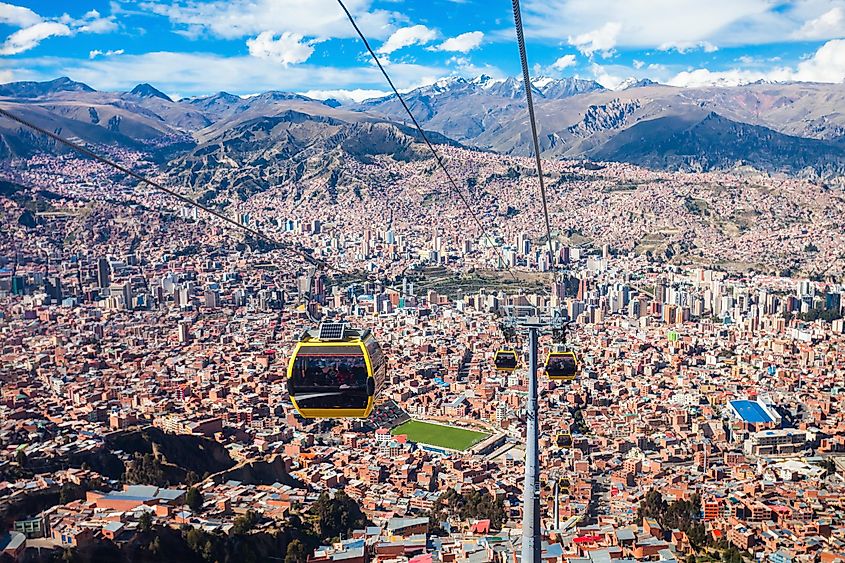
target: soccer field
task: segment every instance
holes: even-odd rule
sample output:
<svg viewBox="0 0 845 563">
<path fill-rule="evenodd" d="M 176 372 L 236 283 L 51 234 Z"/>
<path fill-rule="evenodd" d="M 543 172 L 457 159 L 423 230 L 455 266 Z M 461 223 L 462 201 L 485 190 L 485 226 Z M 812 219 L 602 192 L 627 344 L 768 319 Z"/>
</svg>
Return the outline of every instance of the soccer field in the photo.
<svg viewBox="0 0 845 563">
<path fill-rule="evenodd" d="M 487 438 L 488 434 L 481 432 L 411 420 L 396 427 L 391 431 L 392 435 L 406 434 L 411 441 L 428 445 L 442 447 L 462 451 Z"/>
</svg>

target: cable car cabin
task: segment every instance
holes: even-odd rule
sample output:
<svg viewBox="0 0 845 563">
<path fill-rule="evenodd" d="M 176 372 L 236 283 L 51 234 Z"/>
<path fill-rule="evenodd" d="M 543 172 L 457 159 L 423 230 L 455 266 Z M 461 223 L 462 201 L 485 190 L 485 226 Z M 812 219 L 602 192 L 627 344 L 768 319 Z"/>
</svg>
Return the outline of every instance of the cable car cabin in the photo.
<svg viewBox="0 0 845 563">
<path fill-rule="evenodd" d="M 503 349 L 495 351 L 494 360 L 495 369 L 499 371 L 512 372 L 518 368 L 519 364 L 517 353 L 514 350 Z"/>
<path fill-rule="evenodd" d="M 580 372 L 581 367 L 574 351 L 552 351 L 548 356 L 545 367 L 546 373 L 551 380 L 560 381 L 574 381 Z"/>
<path fill-rule="evenodd" d="M 567 449 L 571 448 L 573 443 L 571 434 L 567 433 L 560 433 L 562 434 L 557 434 L 556 439 L 556 444 L 558 448 L 563 449 Z"/>
<path fill-rule="evenodd" d="M 294 408 L 305 418 L 365 418 L 370 415 L 385 378 L 386 362 L 380 346 L 369 330 L 360 331 L 339 323 L 324 323 L 316 330 L 306 330 L 302 335 L 293 352 L 288 365 L 288 392 Z"/>
</svg>

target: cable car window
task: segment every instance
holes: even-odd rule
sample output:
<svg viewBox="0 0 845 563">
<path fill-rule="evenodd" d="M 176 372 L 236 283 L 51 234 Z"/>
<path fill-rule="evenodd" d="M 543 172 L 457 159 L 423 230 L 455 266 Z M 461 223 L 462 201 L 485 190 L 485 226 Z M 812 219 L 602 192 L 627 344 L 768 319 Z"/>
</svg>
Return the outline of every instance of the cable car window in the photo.
<svg viewBox="0 0 845 563">
<path fill-rule="evenodd" d="M 515 352 L 511 350 L 498 350 L 494 357 L 494 364 L 497 370 L 512 370 L 517 368 L 519 363 L 518 358 Z"/>
<path fill-rule="evenodd" d="M 570 356 L 564 356 L 560 357 L 552 358 L 551 362 L 554 368 L 565 374 L 574 374 L 577 370 L 577 366 L 574 358 Z"/>
<path fill-rule="evenodd" d="M 305 356 L 298 354 L 294 362 L 290 384 L 299 407 L 307 409 L 348 408 L 366 408 L 369 398 L 367 387 L 368 370 L 363 355 L 333 356 Z"/>
<path fill-rule="evenodd" d="M 560 448 L 568 448 L 572 446 L 572 439 L 571 435 L 567 434 L 559 434 L 557 437 L 557 446 Z"/>
<path fill-rule="evenodd" d="M 572 353 L 552 353 L 547 361 L 546 369 L 547 373 L 550 377 L 575 377 L 578 372 L 578 367 L 577 362 Z"/>
</svg>

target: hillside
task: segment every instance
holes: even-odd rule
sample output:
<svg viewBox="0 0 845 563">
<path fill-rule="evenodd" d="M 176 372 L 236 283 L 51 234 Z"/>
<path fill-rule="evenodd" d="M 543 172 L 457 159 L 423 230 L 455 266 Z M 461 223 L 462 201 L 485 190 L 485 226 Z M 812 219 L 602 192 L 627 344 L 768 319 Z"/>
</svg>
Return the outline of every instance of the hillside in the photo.
<svg viewBox="0 0 845 563">
<path fill-rule="evenodd" d="M 363 161 L 380 154 L 393 154 L 398 161 L 426 157 L 400 103 L 393 95 L 341 107 L 336 100 L 319 101 L 297 93 L 272 91 L 245 98 L 222 92 L 209 96 L 174 101 L 151 84 L 139 84 L 128 92 L 100 92 L 65 77 L 48 82 L 19 82 L 0 86 L 0 106 L 40 125 L 80 141 L 147 153 L 180 176 L 187 172 L 186 185 L 216 189 L 226 183 L 258 182 L 260 190 L 275 182 L 326 171 L 341 152 Z M 771 84 L 760 83 L 734 87 L 676 88 L 645 80 L 631 81 L 621 90 L 611 91 L 590 80 L 537 78 L 531 86 L 536 101 L 541 150 L 546 157 L 628 162 L 660 170 L 723 170 L 741 166 L 841 183 L 845 137 L 845 91 L 838 85 L 799 83 Z M 414 114 L 436 143 L 454 143 L 507 155 L 529 155 L 530 145 L 522 81 L 481 76 L 471 79 L 452 77 L 408 92 L 404 97 Z M 26 158 L 43 151 L 61 153 L 66 150 L 5 120 L 0 121 L 0 156 Z M 218 169 L 242 169 L 234 178 Z"/>
</svg>

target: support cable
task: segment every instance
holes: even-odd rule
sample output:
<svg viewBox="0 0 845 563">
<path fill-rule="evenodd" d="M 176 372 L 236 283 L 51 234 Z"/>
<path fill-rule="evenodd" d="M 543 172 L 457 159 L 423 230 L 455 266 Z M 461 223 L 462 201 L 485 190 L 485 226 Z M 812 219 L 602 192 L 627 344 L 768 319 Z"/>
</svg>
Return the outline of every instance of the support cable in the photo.
<svg viewBox="0 0 845 563">
<path fill-rule="evenodd" d="M 304 251 L 294 247 L 289 243 L 279 241 L 254 228 L 244 225 L 221 213 L 188 197 L 183 195 L 120 164 L 100 155 L 85 147 L 39 126 L 0 107 L 0 115 L 46 136 L 78 153 L 88 157 L 117 170 L 133 178 L 186 204 L 199 209 L 253 236 L 298 256 L 313 266 L 343 274 L 348 273 L 330 265 L 323 260 L 316 258 Z"/>
<path fill-rule="evenodd" d="M 466 197 L 458 186 L 456 181 L 446 167 L 444 162 L 398 90 L 376 54 L 343 1 L 337 0 L 339 4 L 392 90 L 409 116 L 418 132 L 449 181 L 454 192 L 460 199 L 471 215 L 474 221 L 486 239 L 488 243 L 495 251 L 504 267 L 515 281 L 519 281 L 513 271 L 506 263 L 500 250 L 486 230 Z"/>
<path fill-rule="evenodd" d="M 535 160 L 538 175 L 544 220 L 547 234 L 550 264 L 553 272 L 553 282 L 557 280 L 558 275 L 555 263 L 546 193 L 541 161 L 541 156 L 530 79 L 519 0 L 512 0 L 513 12 L 518 45 L 529 116 Z M 552 287 L 552 294 L 555 294 Z"/>
</svg>

